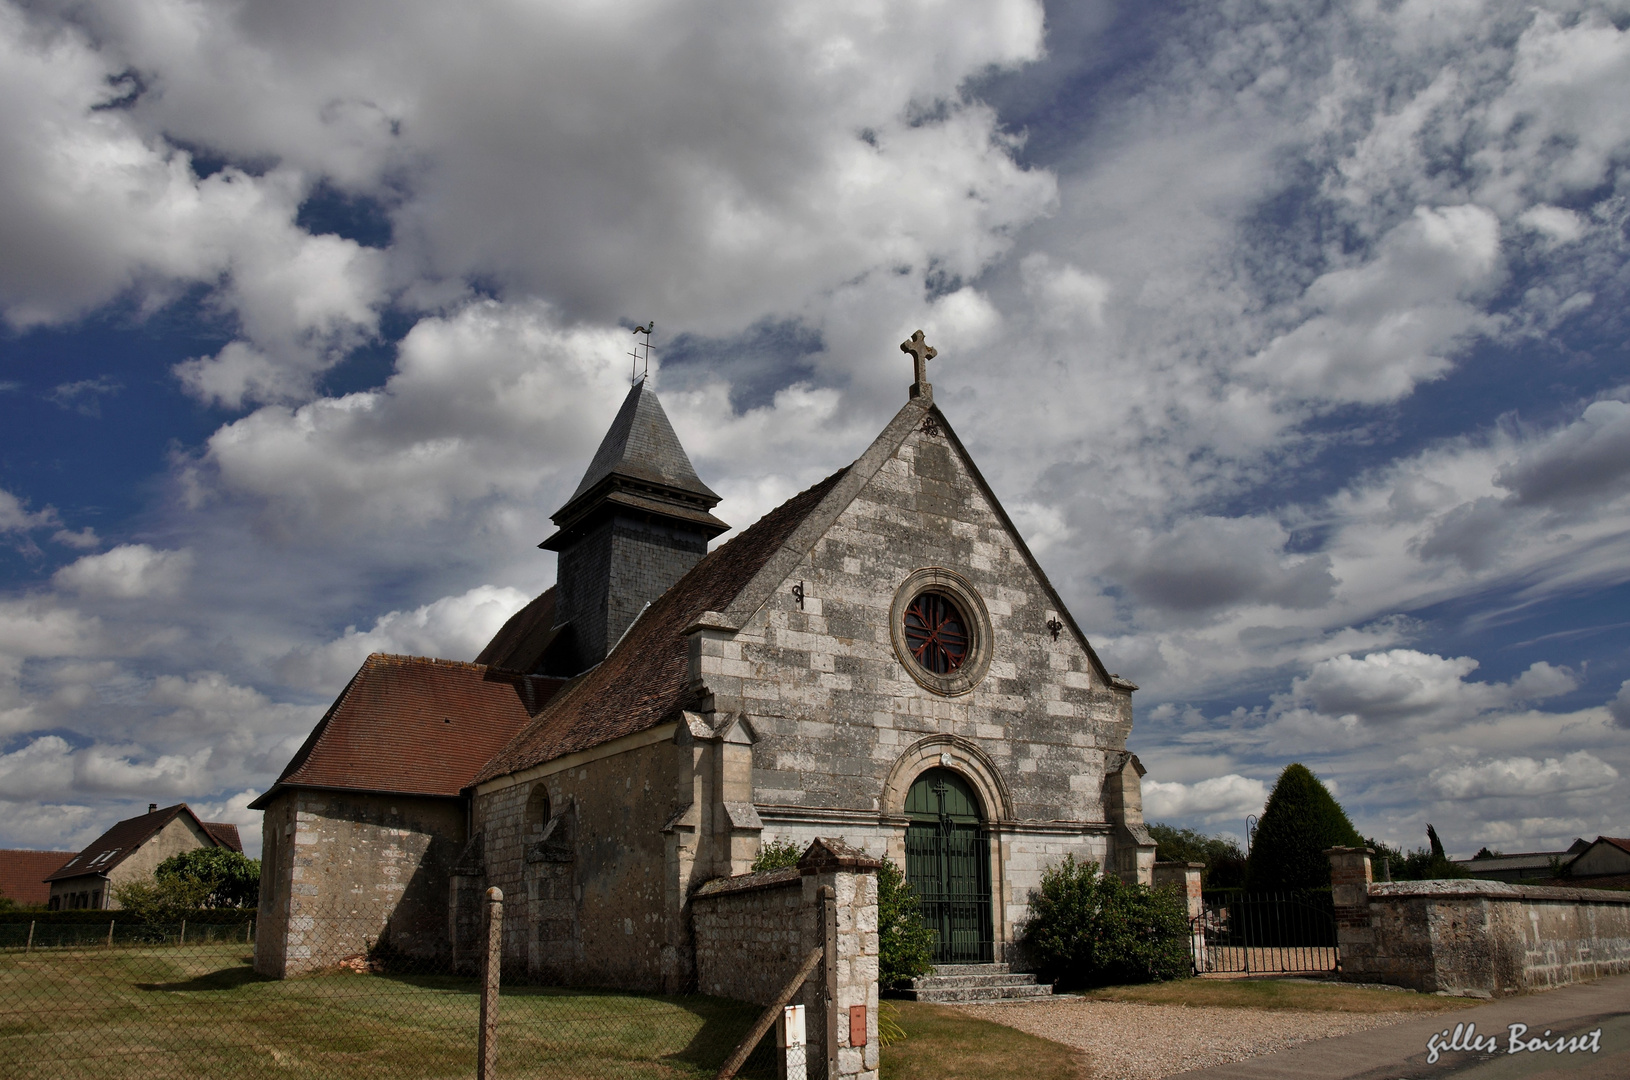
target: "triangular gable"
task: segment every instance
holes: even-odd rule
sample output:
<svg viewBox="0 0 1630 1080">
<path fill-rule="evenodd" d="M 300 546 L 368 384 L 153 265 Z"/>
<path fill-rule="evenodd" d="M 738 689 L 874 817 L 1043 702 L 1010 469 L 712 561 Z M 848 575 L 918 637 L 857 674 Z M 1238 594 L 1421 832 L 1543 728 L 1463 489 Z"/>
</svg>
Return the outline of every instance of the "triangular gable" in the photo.
<svg viewBox="0 0 1630 1080">
<path fill-rule="evenodd" d="M 952 446 L 990 508 L 996 514 L 1063 623 L 1089 658 L 1095 673 L 1104 684 L 1128 692 L 1136 686 L 1108 672 L 985 478 L 941 411 L 926 396 L 912 399 L 906 404 L 841 479 L 740 592 L 715 621 L 719 627 L 739 631 L 785 584 L 832 526 L 889 461 L 896 456 L 907 439 L 931 416 L 939 431 Z"/>
</svg>

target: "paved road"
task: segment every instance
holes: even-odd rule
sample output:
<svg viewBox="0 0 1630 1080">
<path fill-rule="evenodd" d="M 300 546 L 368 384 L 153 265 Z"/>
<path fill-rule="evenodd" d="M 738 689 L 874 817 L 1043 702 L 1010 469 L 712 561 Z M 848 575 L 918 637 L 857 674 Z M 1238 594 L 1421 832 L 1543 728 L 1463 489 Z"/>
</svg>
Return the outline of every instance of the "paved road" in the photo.
<svg viewBox="0 0 1630 1080">
<path fill-rule="evenodd" d="M 1630 974 L 1537 994 L 1503 999 L 1481 1006 L 1349 1035 L 1320 1040 L 1242 1062 L 1176 1074 L 1183 1080 L 1435 1080 L 1441 1076 L 1463 1080 L 1509 1080 L 1556 1077 L 1571 1080 L 1630 1080 Z M 1598 1051 L 1510 1053 L 1511 1024 L 1528 1025 L 1524 1039 L 1569 1037 L 1584 1036 L 1600 1028 Z M 1497 1039 L 1495 1052 L 1441 1052 L 1436 1062 L 1429 1063 L 1428 1042 L 1434 1036 L 1453 1035 L 1455 1025 L 1476 1023 L 1476 1036 Z"/>
</svg>

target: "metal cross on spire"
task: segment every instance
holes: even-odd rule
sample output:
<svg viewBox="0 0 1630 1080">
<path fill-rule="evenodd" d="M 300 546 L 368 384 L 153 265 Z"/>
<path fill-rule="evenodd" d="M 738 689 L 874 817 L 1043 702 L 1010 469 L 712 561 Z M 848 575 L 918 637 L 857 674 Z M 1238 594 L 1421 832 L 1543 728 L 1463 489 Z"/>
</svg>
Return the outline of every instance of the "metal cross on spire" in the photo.
<svg viewBox="0 0 1630 1080">
<path fill-rule="evenodd" d="M 926 343 L 924 331 L 919 329 L 906 341 L 901 343 L 900 350 L 913 356 L 915 379 L 910 391 L 912 397 L 931 396 L 931 386 L 927 377 L 927 361 L 937 356 L 937 350 Z"/>
<path fill-rule="evenodd" d="M 645 325 L 636 326 L 633 331 L 635 336 L 644 335 L 644 342 L 636 342 L 634 351 L 628 354 L 633 360 L 631 372 L 631 383 L 636 383 L 648 376 L 649 360 L 651 348 L 650 337 L 655 328 L 655 320 L 648 320 Z"/>
</svg>

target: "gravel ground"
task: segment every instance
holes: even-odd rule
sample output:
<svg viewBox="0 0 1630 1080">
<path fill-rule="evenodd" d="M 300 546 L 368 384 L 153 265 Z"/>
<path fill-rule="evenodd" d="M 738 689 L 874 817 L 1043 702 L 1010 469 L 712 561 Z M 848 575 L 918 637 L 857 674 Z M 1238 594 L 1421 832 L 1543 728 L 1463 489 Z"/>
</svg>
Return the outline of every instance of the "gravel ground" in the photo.
<svg viewBox="0 0 1630 1080">
<path fill-rule="evenodd" d="M 1271 1053 L 1304 1042 L 1420 1018 L 1420 1013 L 1352 1013 L 1161 1005 L 1062 998 L 1025 1003 L 960 1006 L 971 1014 L 1086 1051 L 1093 1080 L 1149 1080 Z"/>
</svg>

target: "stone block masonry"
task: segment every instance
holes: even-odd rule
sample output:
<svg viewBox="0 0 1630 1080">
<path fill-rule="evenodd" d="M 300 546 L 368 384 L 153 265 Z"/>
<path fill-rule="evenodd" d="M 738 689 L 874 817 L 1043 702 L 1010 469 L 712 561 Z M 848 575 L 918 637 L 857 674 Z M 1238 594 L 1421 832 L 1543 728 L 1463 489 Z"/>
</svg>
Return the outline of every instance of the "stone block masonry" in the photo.
<svg viewBox="0 0 1630 1080">
<path fill-rule="evenodd" d="M 280 978 L 330 967 L 345 958 L 370 951 L 384 939 L 391 948 L 418 958 L 438 962 L 448 957 L 447 900 L 451 870 L 463 844 L 464 810 L 455 799 L 293 789 L 283 792 L 265 809 L 263 858 L 276 872 L 262 877 L 272 885 L 261 894 L 255 968 L 261 974 Z"/>
<path fill-rule="evenodd" d="M 805 1006 L 809 1076 L 826 1076 L 830 1049 L 835 1042 L 838 1076 L 876 1080 L 878 1065 L 877 1019 L 879 946 L 877 924 L 876 860 L 838 841 L 814 840 L 796 868 L 718 879 L 704 884 L 691 900 L 698 991 L 702 993 L 762 1004 L 771 1003 L 811 950 L 826 943 L 828 931 L 824 897 L 831 897 L 834 956 L 826 958 L 792 1001 Z M 850 1022 L 864 1015 L 864 1027 Z M 829 1033 L 829 1015 L 838 1021 Z M 830 1003 L 825 983 L 832 979 Z"/>
<path fill-rule="evenodd" d="M 1477 996 L 1494 996 L 1548 988 L 1630 971 L 1630 894 L 1471 880 L 1372 883 L 1368 849 L 1336 848 L 1329 851 L 1342 976 L 1347 981 L 1388 983 L 1422 991 Z"/>
</svg>

